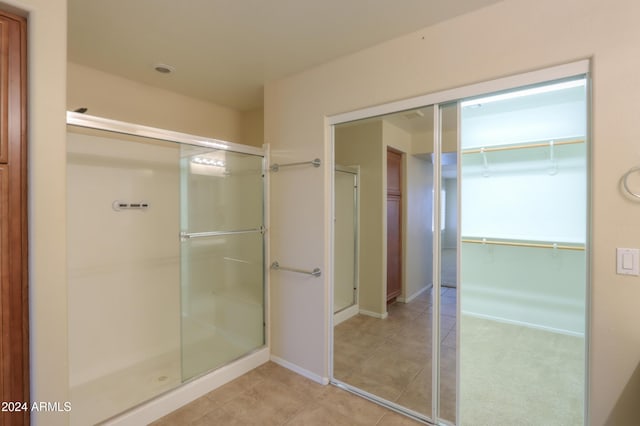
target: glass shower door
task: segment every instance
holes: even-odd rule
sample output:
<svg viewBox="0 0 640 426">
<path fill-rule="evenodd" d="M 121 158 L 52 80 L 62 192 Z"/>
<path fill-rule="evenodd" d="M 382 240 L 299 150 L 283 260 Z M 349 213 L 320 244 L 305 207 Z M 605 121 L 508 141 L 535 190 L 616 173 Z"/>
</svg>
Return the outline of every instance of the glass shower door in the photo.
<svg viewBox="0 0 640 426">
<path fill-rule="evenodd" d="M 182 151 L 181 168 L 181 279 L 182 373 L 184 381 L 226 364 L 264 345 L 264 206 L 263 157 L 227 151 L 184 146 Z"/>
</svg>

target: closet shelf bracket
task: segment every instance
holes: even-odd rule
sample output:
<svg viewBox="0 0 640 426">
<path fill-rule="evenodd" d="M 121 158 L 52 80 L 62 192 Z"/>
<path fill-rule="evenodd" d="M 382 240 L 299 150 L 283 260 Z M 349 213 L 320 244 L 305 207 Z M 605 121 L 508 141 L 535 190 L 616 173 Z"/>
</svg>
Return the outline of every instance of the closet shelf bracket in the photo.
<svg viewBox="0 0 640 426">
<path fill-rule="evenodd" d="M 483 171 L 482 175 L 485 177 L 489 177 L 489 168 L 486 150 L 483 146 L 481 149 L 480 147 L 480 152 L 482 156 L 483 162 Z"/>
<path fill-rule="evenodd" d="M 550 167 L 548 171 L 549 176 L 550 175 L 556 175 L 558 171 L 557 160 L 556 162 L 555 155 L 555 144 L 553 140 L 552 140 L 550 141 L 549 142 L 549 153 Z"/>
</svg>

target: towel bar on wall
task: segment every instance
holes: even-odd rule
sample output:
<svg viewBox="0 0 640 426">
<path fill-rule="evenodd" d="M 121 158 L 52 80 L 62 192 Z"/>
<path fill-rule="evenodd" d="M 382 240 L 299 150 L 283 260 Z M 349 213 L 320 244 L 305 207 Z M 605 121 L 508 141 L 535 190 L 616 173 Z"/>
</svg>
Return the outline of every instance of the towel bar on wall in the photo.
<svg viewBox="0 0 640 426">
<path fill-rule="evenodd" d="M 317 158 L 311 161 L 299 162 L 282 164 L 274 163 L 274 164 L 270 166 L 270 171 L 274 172 L 278 172 L 280 168 L 293 166 L 304 165 L 309 164 L 316 168 L 320 167 L 321 163 L 321 159 Z"/>
<path fill-rule="evenodd" d="M 278 270 L 282 270 L 299 273 L 315 276 L 313 277 L 320 277 L 321 275 L 321 271 L 319 268 L 315 268 L 311 271 L 304 270 L 295 268 L 293 268 L 282 266 L 277 261 L 273 261 L 271 265 L 271 269 Z"/>
<path fill-rule="evenodd" d="M 630 175 L 631 174 L 637 171 L 640 171 L 640 166 L 636 166 L 630 169 L 623 175 L 622 180 L 624 190 L 630 195 L 635 198 L 640 199 L 640 194 L 634 192 L 629 188 L 628 179 Z"/>
</svg>

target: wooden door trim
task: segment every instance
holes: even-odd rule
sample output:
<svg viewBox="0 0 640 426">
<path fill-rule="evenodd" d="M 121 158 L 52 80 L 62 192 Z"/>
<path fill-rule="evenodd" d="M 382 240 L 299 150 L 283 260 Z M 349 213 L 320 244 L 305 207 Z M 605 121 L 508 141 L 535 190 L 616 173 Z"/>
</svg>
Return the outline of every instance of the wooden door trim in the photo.
<svg viewBox="0 0 640 426">
<path fill-rule="evenodd" d="M 27 123 L 26 19 L 0 10 L 2 25 L 0 47 L 0 63 L 2 67 L 0 79 L 0 142 L 6 147 L 7 157 L 0 159 L 3 174 L 0 189 L 7 191 L 3 194 L 2 221 L 2 270 L 0 285 L 1 332 L 0 337 L 0 365 L 2 401 L 30 404 L 29 376 L 28 248 Z M 22 411 L 0 412 L 0 424 L 30 424 L 29 409 Z"/>
</svg>

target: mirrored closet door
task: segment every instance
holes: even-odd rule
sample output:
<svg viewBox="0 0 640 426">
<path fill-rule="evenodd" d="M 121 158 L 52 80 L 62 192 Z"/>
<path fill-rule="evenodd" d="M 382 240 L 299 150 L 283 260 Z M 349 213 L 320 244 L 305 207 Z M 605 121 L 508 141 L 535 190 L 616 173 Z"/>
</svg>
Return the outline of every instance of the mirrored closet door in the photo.
<svg viewBox="0 0 640 426">
<path fill-rule="evenodd" d="M 432 361 L 434 330 L 438 323 L 434 319 L 433 300 L 438 291 L 433 285 L 434 264 L 433 243 L 440 230 L 435 228 L 434 215 L 435 162 L 434 141 L 434 106 L 341 124 L 335 126 L 335 164 L 358 170 L 358 213 L 356 217 L 358 249 L 354 265 L 357 274 L 355 309 L 350 308 L 347 316 L 338 311 L 334 316 L 334 340 L 333 379 L 411 411 L 419 418 L 432 418 L 433 406 L 434 365 Z M 334 270 L 336 274 L 341 270 L 346 254 L 339 244 L 346 238 L 339 223 L 350 220 L 342 207 L 341 173 L 337 167 L 335 178 L 335 253 Z M 442 340 L 455 328 L 455 305 L 447 317 L 440 321 Z M 451 354 L 447 380 L 452 387 L 450 394 L 455 401 L 455 342 Z M 334 304 L 340 300 L 342 292 L 337 274 L 334 278 Z M 451 402 L 449 416 L 455 417 L 455 403 Z M 442 292 L 453 292 L 455 302 L 455 284 L 452 290 L 443 288 Z M 454 136 L 453 152 L 457 144 Z"/>
<path fill-rule="evenodd" d="M 529 422 L 559 425 L 585 425 L 588 268 L 588 133 L 587 80 L 584 73 L 514 87 L 409 109 L 400 108 L 385 115 L 339 121 L 334 124 L 334 298 L 332 383 L 372 399 L 423 422 L 448 425 L 511 425 Z M 344 169 L 353 172 L 347 180 Z"/>
<path fill-rule="evenodd" d="M 587 259 L 586 252 L 588 223 L 587 184 L 587 101 L 586 80 L 581 77 L 464 100 L 460 103 L 461 125 L 460 152 L 461 200 L 460 289 L 461 306 L 460 329 L 460 415 L 462 424 L 516 424 L 524 418 L 548 425 L 584 425 Z"/>
</svg>

